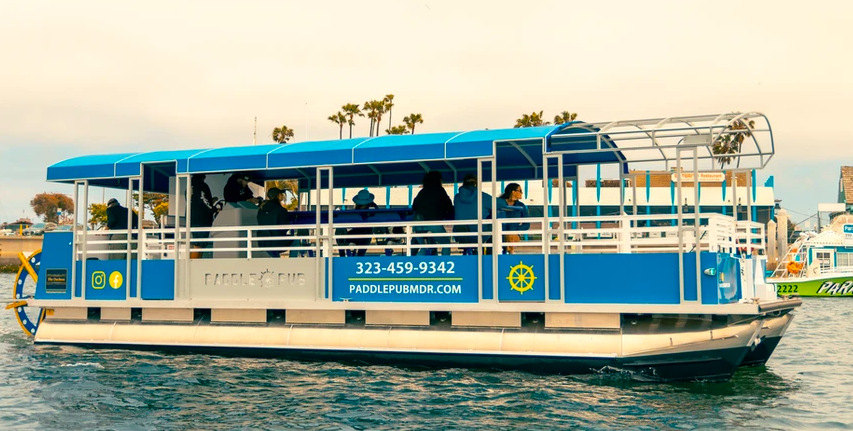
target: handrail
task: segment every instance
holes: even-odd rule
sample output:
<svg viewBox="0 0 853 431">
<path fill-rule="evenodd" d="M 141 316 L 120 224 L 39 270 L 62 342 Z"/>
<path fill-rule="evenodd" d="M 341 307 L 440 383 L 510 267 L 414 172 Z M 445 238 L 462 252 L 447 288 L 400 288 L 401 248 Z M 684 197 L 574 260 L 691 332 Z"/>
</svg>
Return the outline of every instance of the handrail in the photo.
<svg viewBox="0 0 853 431">
<path fill-rule="evenodd" d="M 849 274 L 853 275 L 853 266 L 844 266 L 840 267 L 836 266 L 827 268 L 819 267 L 818 271 L 820 275 L 827 274 Z"/>
<path fill-rule="evenodd" d="M 454 232 L 452 227 L 474 225 L 478 220 L 413 221 L 356 222 L 335 222 L 331 233 L 324 223 L 318 232 L 316 224 L 295 224 L 276 226 L 241 226 L 192 228 L 193 233 L 207 233 L 206 237 L 180 237 L 180 244 L 190 244 L 189 252 L 224 253 L 245 253 L 251 260 L 257 252 L 276 251 L 314 254 L 319 243 L 327 253 L 336 254 L 343 250 L 354 251 L 377 251 L 397 249 L 410 256 L 416 249 L 445 249 L 458 250 L 476 248 L 478 232 Z M 678 252 L 678 227 L 670 224 L 655 225 L 651 222 L 671 223 L 674 218 L 672 214 L 653 214 L 633 215 L 628 214 L 613 216 L 586 216 L 564 217 L 562 222 L 546 217 L 532 217 L 482 220 L 483 247 L 515 247 L 518 253 L 609 253 Z M 684 230 L 684 250 L 716 251 L 734 253 L 746 246 L 747 231 L 752 231 L 746 253 L 762 253 L 765 249 L 764 226 L 757 222 L 735 221 L 733 217 L 715 213 L 700 213 L 699 239 L 693 235 L 694 229 Z M 136 229 L 128 239 L 106 239 L 102 238 L 114 234 L 126 236 L 125 231 L 92 231 L 87 243 L 92 249 L 87 253 L 94 256 L 119 254 L 119 250 L 96 250 L 130 243 L 134 255 L 142 248 L 143 257 L 165 258 L 175 252 L 174 228 L 158 229 Z M 530 229 L 523 231 L 506 231 L 502 228 L 508 223 L 530 223 Z M 287 230 L 289 235 L 266 237 L 258 234 L 270 230 Z M 355 228 L 369 229 L 384 228 L 387 232 L 343 233 Z M 262 241 L 291 241 L 290 245 L 260 246 Z M 427 226 L 442 226 L 443 231 L 435 232 L 417 228 Z M 519 240 L 509 241 L 509 234 L 519 234 Z M 471 243 L 459 243 L 458 238 L 471 238 Z M 366 244 L 354 244 L 366 239 L 372 240 Z M 562 233 L 563 241 L 554 240 Z M 600 227 L 590 227 L 597 222 Z"/>
</svg>

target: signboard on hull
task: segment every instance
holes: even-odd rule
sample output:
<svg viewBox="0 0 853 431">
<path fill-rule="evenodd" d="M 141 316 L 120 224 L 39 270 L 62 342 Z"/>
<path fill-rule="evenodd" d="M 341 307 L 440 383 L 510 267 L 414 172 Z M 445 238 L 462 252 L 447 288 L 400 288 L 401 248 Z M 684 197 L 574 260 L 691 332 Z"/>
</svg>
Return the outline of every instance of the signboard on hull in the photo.
<svg viewBox="0 0 853 431">
<path fill-rule="evenodd" d="M 407 302 L 464 303 L 479 302 L 477 256 L 379 256 L 377 257 L 355 257 L 333 258 L 333 301 L 370 302 Z"/>
<path fill-rule="evenodd" d="M 509 302 L 544 302 L 546 290 L 544 271 L 545 267 L 544 263 L 545 259 L 544 255 L 499 255 L 498 260 L 498 297 L 500 301 Z"/>
<path fill-rule="evenodd" d="M 323 280 L 323 265 L 318 278 L 315 270 L 316 258 L 302 258 L 284 259 L 266 258 L 264 259 L 199 259 L 190 261 L 190 274 L 191 298 L 196 299 L 261 300 L 315 300 L 318 280 Z"/>
<path fill-rule="evenodd" d="M 847 246 L 853 246 L 853 224 L 845 224 L 843 227 L 844 241 L 844 245 Z"/>
<path fill-rule="evenodd" d="M 99 261 L 97 260 L 87 261 L 85 277 L 82 280 L 85 291 L 85 297 L 89 300 L 125 300 L 128 294 L 127 289 L 129 283 L 127 281 L 133 278 L 126 275 L 127 267 L 126 261 L 114 260 Z"/>
</svg>

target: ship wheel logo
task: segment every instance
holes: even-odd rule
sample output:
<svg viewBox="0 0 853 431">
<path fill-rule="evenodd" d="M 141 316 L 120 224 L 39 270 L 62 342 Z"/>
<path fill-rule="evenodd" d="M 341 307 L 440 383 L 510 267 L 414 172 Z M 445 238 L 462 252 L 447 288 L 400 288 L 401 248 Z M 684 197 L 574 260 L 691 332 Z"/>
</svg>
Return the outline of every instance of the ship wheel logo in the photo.
<svg viewBox="0 0 853 431">
<path fill-rule="evenodd" d="M 519 262 L 519 264 L 510 268 L 510 273 L 508 277 L 506 277 L 510 284 L 510 288 L 521 293 L 522 294 L 527 291 L 532 290 L 536 277 L 533 270 L 533 266 L 526 266 L 523 262 Z"/>
</svg>

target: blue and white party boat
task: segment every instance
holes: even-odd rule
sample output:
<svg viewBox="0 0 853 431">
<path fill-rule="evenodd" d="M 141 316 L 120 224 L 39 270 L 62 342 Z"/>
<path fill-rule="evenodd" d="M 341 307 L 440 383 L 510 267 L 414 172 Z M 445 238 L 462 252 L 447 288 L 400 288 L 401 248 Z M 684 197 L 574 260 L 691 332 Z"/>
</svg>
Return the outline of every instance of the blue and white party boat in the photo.
<svg viewBox="0 0 853 431">
<path fill-rule="evenodd" d="M 267 145 L 81 156 L 48 167 L 47 180 L 73 185 L 77 222 L 88 227 L 92 188 L 108 188 L 144 219 L 144 194 L 167 193 L 170 213 L 156 227 L 113 230 L 85 229 L 45 234 L 42 252 L 26 258 L 18 278 L 14 308 L 24 329 L 40 344 L 65 344 L 114 348 L 183 350 L 409 366 L 517 369 L 540 373 L 624 372 L 660 380 L 727 379 L 742 365 L 765 364 L 788 327 L 799 299 L 778 298 L 773 287 L 765 283 L 764 226 L 749 219 L 699 211 L 699 188 L 687 183 L 707 172 L 738 172 L 764 168 L 774 153 L 772 130 L 760 112 L 489 130 L 377 137 Z M 225 203 L 212 225 L 194 228 L 191 178 L 202 173 L 216 196 L 227 177 L 236 172 L 250 177 L 256 190 L 273 180 L 290 180 L 300 198 L 300 211 L 290 211 L 290 225 L 257 226 L 257 206 L 249 201 Z M 410 204 L 426 172 L 440 171 L 451 198 L 465 175 L 475 175 L 486 197 L 477 200 L 478 219 L 424 221 L 407 205 L 392 204 L 391 194 Z M 618 211 L 607 216 L 580 210 L 577 183 L 587 169 L 608 169 L 620 178 Z M 630 169 L 660 168 L 674 172 L 674 213 L 646 214 Z M 511 219 L 517 225 L 529 223 L 528 230 L 509 230 L 497 203 L 505 185 L 515 181 L 540 184 L 542 196 L 528 201 L 528 217 Z M 386 202 L 370 210 L 341 209 L 345 192 L 367 188 Z M 26 279 L 37 280 L 34 296 L 28 297 L 21 288 Z"/>
</svg>

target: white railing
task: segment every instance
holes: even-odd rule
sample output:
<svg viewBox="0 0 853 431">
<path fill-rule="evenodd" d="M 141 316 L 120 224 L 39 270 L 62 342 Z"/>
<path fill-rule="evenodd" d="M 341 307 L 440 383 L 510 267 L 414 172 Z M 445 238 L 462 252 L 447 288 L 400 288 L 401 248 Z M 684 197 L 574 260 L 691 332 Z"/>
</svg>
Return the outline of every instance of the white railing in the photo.
<svg viewBox="0 0 853 431">
<path fill-rule="evenodd" d="M 837 266 L 833 267 L 826 268 L 822 267 L 818 267 L 818 273 L 821 275 L 844 274 L 848 275 L 853 274 L 853 266 Z"/>
<path fill-rule="evenodd" d="M 83 244 L 86 244 L 85 254 L 87 258 L 100 258 L 105 255 L 122 255 L 122 259 L 130 252 L 134 254 L 138 251 L 139 240 L 138 235 L 139 230 L 135 229 L 129 237 L 126 230 L 114 230 L 116 231 L 102 230 L 96 231 L 90 230 L 85 233 L 87 237 L 84 242 L 84 236 L 78 233 L 76 241 L 75 248 L 78 259 L 83 258 L 84 252 Z M 144 230 L 147 234 L 149 230 Z"/>
<path fill-rule="evenodd" d="M 748 249 L 750 253 L 763 254 L 766 248 L 765 237 L 765 226 L 759 223 L 750 221 L 738 221 L 737 224 L 736 239 L 739 247 Z"/>
<path fill-rule="evenodd" d="M 703 251 L 736 252 L 763 254 L 765 249 L 764 226 L 756 222 L 735 221 L 733 217 L 712 213 L 700 214 L 700 227 L 692 226 L 692 217 L 681 227 L 672 225 L 675 218 L 672 214 L 575 217 L 563 217 L 562 227 L 559 219 L 554 217 L 538 217 L 499 219 L 494 225 L 492 220 L 482 220 L 482 235 L 477 235 L 477 220 L 337 223 L 317 225 L 313 223 L 300 225 L 193 228 L 145 229 L 135 230 L 128 239 L 126 231 L 89 231 L 84 254 L 83 235 L 78 236 L 77 258 L 122 259 L 142 253 L 142 259 L 173 259 L 186 253 L 204 253 L 204 257 L 241 257 L 250 258 L 269 257 L 269 252 L 291 257 L 304 256 L 331 256 L 374 253 L 389 253 L 410 256 L 421 250 L 432 250 L 456 254 L 481 248 L 492 248 L 501 254 L 512 248 L 518 254 L 590 253 L 654 253 Z M 522 231 L 507 231 L 503 229 L 505 223 L 530 223 L 530 228 Z M 260 232 L 272 230 L 287 230 L 287 236 L 267 237 Z M 262 246 L 265 241 L 290 241 L 289 245 Z M 453 232 L 454 226 L 469 226 L 474 232 Z M 369 233 L 346 233 L 355 228 L 370 229 Z M 470 238 L 471 243 L 459 243 L 460 238 Z M 518 239 L 512 239 L 509 235 L 518 235 Z"/>
<path fill-rule="evenodd" d="M 734 235 L 735 223 L 733 218 L 717 214 L 700 214 L 700 221 L 706 221 L 699 226 L 697 239 L 697 230 L 694 226 L 686 225 L 681 228 L 673 224 L 673 215 L 635 215 L 594 217 L 564 217 L 565 253 L 596 253 L 679 252 L 678 232 L 682 231 L 682 250 L 688 253 L 697 249 L 704 251 L 734 252 L 736 244 Z M 600 223 L 601 227 L 587 227 L 595 223 Z"/>
</svg>

